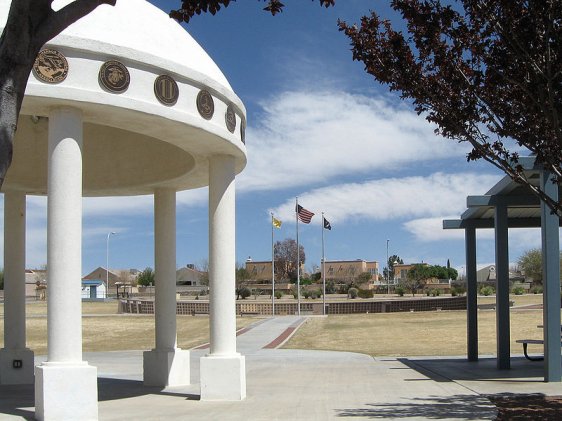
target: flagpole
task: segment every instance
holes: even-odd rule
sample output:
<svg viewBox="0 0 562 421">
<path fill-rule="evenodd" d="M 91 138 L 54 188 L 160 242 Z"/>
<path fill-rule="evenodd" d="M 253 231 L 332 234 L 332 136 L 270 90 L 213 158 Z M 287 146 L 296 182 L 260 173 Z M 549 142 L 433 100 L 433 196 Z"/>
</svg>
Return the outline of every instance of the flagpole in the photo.
<svg viewBox="0 0 562 421">
<path fill-rule="evenodd" d="M 275 269 L 274 262 L 274 217 L 272 212 L 271 214 L 271 226 L 272 234 L 271 232 L 272 250 L 272 298 L 271 296 L 272 302 L 272 315 L 275 316 L 275 272 L 274 267 Z"/>
<path fill-rule="evenodd" d="M 297 313 L 300 317 L 301 313 L 301 308 L 300 301 L 301 303 L 300 288 L 300 258 L 299 235 L 299 229 L 298 206 L 298 195 L 296 198 L 295 217 L 296 215 L 296 232 L 297 254 L 297 302 L 298 308 Z"/>
<path fill-rule="evenodd" d="M 322 294 L 323 298 L 323 315 L 327 314 L 326 313 L 326 293 L 325 272 L 325 257 L 324 236 L 324 230 L 325 232 L 324 223 L 324 212 L 322 212 L 321 226 L 322 232 L 322 278 L 323 290 Z"/>
</svg>

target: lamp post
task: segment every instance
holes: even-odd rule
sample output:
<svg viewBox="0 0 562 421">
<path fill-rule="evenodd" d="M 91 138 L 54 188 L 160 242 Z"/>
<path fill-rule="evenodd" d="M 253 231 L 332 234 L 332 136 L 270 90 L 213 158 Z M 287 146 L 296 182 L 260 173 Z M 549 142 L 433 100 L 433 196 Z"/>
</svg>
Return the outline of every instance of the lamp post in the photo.
<svg viewBox="0 0 562 421">
<path fill-rule="evenodd" d="M 116 232 L 110 232 L 107 234 L 106 249 L 106 276 L 105 293 L 106 298 L 108 293 L 109 277 L 109 239 L 111 235 L 116 235 Z"/>
<path fill-rule="evenodd" d="M 389 270 L 390 272 L 389 263 L 389 239 L 387 239 L 386 242 L 386 259 L 387 269 L 386 273 L 387 291 L 387 295 L 391 294 L 390 293 L 390 284 L 389 286 L 390 275 Z"/>
</svg>

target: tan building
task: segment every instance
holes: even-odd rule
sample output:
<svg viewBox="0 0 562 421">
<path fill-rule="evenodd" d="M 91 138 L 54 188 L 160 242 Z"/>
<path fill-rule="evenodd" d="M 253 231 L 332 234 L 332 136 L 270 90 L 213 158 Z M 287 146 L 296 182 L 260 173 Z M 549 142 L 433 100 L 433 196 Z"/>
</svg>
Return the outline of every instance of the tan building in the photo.
<svg viewBox="0 0 562 421">
<path fill-rule="evenodd" d="M 136 285 L 136 280 L 140 272 L 136 269 L 110 269 L 108 272 L 107 269 L 103 267 L 99 267 L 81 279 L 86 280 L 101 280 L 105 283 L 108 280 L 108 286 L 107 291 L 110 292 L 112 288 L 115 289 L 115 285 L 118 281 L 123 284 L 127 284 Z"/>
<path fill-rule="evenodd" d="M 325 268 L 325 277 L 326 281 L 333 281 L 341 283 L 349 283 L 357 279 L 357 277 L 363 273 L 369 273 L 371 277 L 370 278 L 370 288 L 378 282 L 379 266 L 378 261 L 367 261 L 360 259 L 354 260 L 342 260 L 326 261 L 324 265 L 321 265 L 321 273 Z"/>
</svg>

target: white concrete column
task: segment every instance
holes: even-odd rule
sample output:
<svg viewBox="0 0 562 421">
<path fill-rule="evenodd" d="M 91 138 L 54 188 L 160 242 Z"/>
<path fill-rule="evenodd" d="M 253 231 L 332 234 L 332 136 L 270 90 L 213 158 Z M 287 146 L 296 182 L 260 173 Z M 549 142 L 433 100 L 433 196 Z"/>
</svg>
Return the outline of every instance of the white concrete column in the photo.
<svg viewBox="0 0 562 421">
<path fill-rule="evenodd" d="M 48 312 L 48 360 L 36 368 L 35 399 L 37 420 L 97 419 L 97 369 L 82 361 L 81 284 L 82 190 L 82 154 L 83 132 L 81 111 L 73 108 L 56 108 L 49 113 L 48 165 L 47 278 Z"/>
<path fill-rule="evenodd" d="M 165 387 L 190 384 L 190 368 L 189 351 L 184 351 L 177 347 L 176 310 L 176 194 L 174 189 L 157 189 L 154 197 L 155 231 L 155 326 L 156 348 L 143 354 L 144 378 L 144 385 Z"/>
<path fill-rule="evenodd" d="M 34 382 L 34 353 L 26 347 L 25 282 L 25 241 L 26 219 L 26 197 L 24 192 L 8 191 L 4 193 L 4 348 L 0 350 L 0 384 L 30 384 Z"/>
<path fill-rule="evenodd" d="M 202 358 L 200 368 L 202 400 L 243 400 L 246 395 L 245 358 L 236 352 L 235 276 L 235 157 L 224 155 L 210 157 L 209 168 L 209 275 L 210 297 L 210 354 Z"/>
</svg>

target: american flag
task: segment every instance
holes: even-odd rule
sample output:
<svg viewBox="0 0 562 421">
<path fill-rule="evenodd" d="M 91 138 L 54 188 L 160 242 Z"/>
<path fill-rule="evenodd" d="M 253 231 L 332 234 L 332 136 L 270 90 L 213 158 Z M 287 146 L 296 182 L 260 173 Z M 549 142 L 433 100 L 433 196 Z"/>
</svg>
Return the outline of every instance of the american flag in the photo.
<svg viewBox="0 0 562 421">
<path fill-rule="evenodd" d="M 313 213 L 299 205 L 298 204 L 296 210 L 298 218 L 301 222 L 302 222 L 306 224 L 310 223 L 312 218 L 315 214 Z"/>
</svg>

